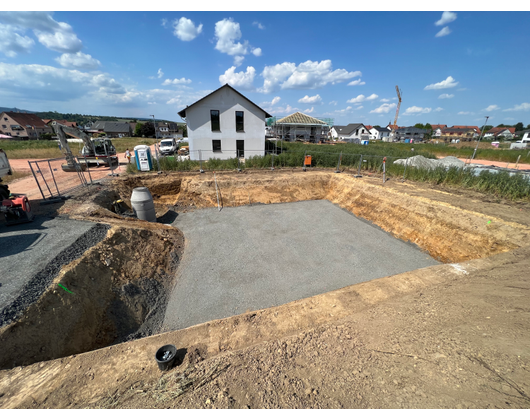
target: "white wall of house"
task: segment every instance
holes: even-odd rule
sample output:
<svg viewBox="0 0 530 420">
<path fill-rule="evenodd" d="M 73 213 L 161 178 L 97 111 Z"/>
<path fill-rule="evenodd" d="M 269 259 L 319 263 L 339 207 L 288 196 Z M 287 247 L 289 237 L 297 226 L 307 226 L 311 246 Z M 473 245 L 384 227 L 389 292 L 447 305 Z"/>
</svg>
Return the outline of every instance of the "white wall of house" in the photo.
<svg viewBox="0 0 530 420">
<path fill-rule="evenodd" d="M 377 128 L 373 128 L 369 130 L 370 133 L 369 138 L 372 139 L 377 140 L 375 139 L 380 139 L 380 133 Z"/>
<path fill-rule="evenodd" d="M 244 140 L 244 158 L 257 155 L 263 156 L 265 147 L 265 112 L 260 109 L 226 86 L 186 110 L 186 117 L 190 155 L 191 160 L 199 159 L 199 150 L 201 150 L 201 159 L 206 160 L 212 158 L 226 159 L 236 157 L 236 140 Z M 218 110 L 220 114 L 220 131 L 212 132 L 210 110 Z M 236 111 L 244 111 L 244 131 L 236 132 Z M 212 140 L 221 140 L 221 152 L 213 152 Z"/>
<path fill-rule="evenodd" d="M 530 132 L 525 132 L 522 138 L 522 140 L 530 140 Z"/>
<path fill-rule="evenodd" d="M 433 130 L 432 135 L 432 137 L 440 137 L 442 133 L 442 129 L 440 128 L 436 128 L 438 129 Z"/>
</svg>

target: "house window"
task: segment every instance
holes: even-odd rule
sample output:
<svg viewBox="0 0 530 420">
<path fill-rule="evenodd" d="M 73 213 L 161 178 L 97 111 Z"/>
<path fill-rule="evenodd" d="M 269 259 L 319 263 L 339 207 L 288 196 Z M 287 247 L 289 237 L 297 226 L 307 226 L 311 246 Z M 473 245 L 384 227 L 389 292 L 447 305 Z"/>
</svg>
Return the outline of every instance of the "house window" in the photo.
<svg viewBox="0 0 530 420">
<path fill-rule="evenodd" d="M 357 128 L 356 133 L 357 136 L 359 132 L 359 131 Z"/>
<path fill-rule="evenodd" d="M 8 118 L 4 118 L 4 121 L 8 121 Z"/>
<path fill-rule="evenodd" d="M 6 125 L 2 125 L 2 129 L 3 127 L 4 129 L 8 127 Z"/>
<path fill-rule="evenodd" d="M 221 140 L 212 140 L 212 146 L 213 152 L 221 152 Z"/>
<path fill-rule="evenodd" d="M 242 111 L 237 111 L 235 112 L 236 122 L 236 131 L 244 131 L 244 112 Z"/>
<path fill-rule="evenodd" d="M 219 110 L 212 110 L 210 111 L 211 117 L 211 127 L 212 131 L 220 131 L 220 119 Z"/>
</svg>

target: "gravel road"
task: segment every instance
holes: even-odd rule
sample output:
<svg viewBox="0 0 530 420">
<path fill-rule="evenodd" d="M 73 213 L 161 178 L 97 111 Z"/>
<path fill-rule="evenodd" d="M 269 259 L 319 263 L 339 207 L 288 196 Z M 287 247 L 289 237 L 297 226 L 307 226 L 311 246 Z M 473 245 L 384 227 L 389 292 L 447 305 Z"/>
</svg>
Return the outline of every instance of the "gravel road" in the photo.
<svg viewBox="0 0 530 420">
<path fill-rule="evenodd" d="M 108 226 L 83 221 L 71 220 L 59 217 L 53 218 L 41 216 L 36 216 L 34 221 L 30 223 L 11 226 L 0 226 L 0 326 L 12 320 L 24 309 L 30 304 L 37 300 L 47 286 L 59 272 L 62 266 L 78 258 L 90 247 L 98 243 L 105 237 Z"/>
<path fill-rule="evenodd" d="M 169 299 L 163 329 L 171 330 L 184 328 L 207 321 L 283 304 L 350 285 L 433 265 L 438 262 L 414 246 L 399 240 L 375 226 L 345 211 L 326 200 L 226 208 L 220 212 L 216 209 L 205 209 L 179 215 L 173 225 L 183 231 L 187 241 L 184 255 L 177 277 L 177 283 Z"/>
</svg>

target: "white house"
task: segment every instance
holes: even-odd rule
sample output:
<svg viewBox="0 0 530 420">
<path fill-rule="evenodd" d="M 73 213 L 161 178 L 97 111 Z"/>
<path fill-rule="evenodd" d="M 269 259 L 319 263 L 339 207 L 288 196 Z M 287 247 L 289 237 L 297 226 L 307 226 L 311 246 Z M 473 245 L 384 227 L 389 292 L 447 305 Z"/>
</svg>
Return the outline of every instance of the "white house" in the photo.
<svg viewBox="0 0 530 420">
<path fill-rule="evenodd" d="M 529 131 L 525 131 L 523 136 L 522 139 L 523 140 L 529 140 L 530 142 L 530 129 Z"/>
<path fill-rule="evenodd" d="M 356 142 L 359 140 L 369 140 L 370 133 L 368 129 L 362 124 L 349 124 L 346 126 L 333 126 L 331 129 L 331 135 L 333 139 L 352 142 Z"/>
<path fill-rule="evenodd" d="M 512 139 L 514 138 L 515 128 L 511 127 L 494 127 L 488 131 L 484 134 L 484 138 L 488 138 L 495 137 L 493 138 L 503 137 L 506 139 Z"/>
<path fill-rule="evenodd" d="M 190 156 L 192 160 L 216 158 L 224 159 L 236 157 L 236 152 L 238 157 L 263 156 L 265 148 L 265 119 L 272 116 L 230 86 L 226 84 L 178 113 L 187 123 L 187 128 Z"/>
<path fill-rule="evenodd" d="M 383 140 L 387 141 L 389 138 L 391 130 L 385 127 L 373 127 L 369 130 L 370 134 L 370 139 L 379 140 Z"/>
</svg>

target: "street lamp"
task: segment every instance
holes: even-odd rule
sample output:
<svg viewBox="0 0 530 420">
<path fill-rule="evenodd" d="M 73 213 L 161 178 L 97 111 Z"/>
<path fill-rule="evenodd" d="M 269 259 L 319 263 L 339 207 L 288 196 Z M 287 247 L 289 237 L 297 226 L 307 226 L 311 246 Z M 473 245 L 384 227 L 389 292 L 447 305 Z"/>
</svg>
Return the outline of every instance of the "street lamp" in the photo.
<svg viewBox="0 0 530 420">
<path fill-rule="evenodd" d="M 153 124 L 155 131 L 155 151 L 157 162 L 158 171 L 159 175 L 161 173 L 160 168 L 159 160 L 158 147 L 158 137 L 156 127 L 156 123 L 155 116 L 153 115 L 149 115 L 153 117 Z"/>
<path fill-rule="evenodd" d="M 471 159 L 472 160 L 474 159 L 481 139 L 485 129 L 487 122 L 489 118 L 489 116 L 485 116 L 486 120 L 482 129 L 481 135 L 480 135 L 475 148 L 472 156 Z"/>
</svg>

